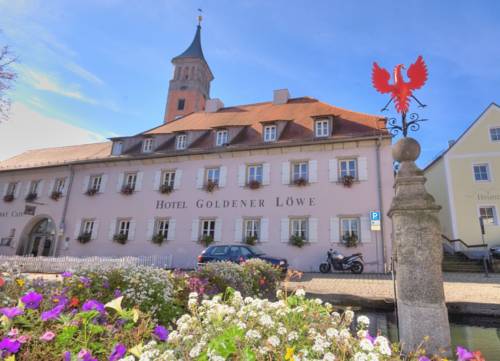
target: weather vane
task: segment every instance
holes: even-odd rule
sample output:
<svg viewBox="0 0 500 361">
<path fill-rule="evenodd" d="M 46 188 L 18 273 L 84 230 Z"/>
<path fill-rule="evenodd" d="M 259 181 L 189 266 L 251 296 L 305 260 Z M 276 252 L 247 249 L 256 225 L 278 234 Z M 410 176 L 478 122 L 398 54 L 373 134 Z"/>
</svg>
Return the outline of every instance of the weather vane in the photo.
<svg viewBox="0 0 500 361">
<path fill-rule="evenodd" d="M 415 62 L 409 67 L 407 72 L 408 82 L 405 81 L 402 74 L 402 69 L 406 69 L 403 64 L 396 65 L 393 72 L 393 84 L 389 84 L 391 76 L 389 72 L 374 62 L 372 73 L 372 83 L 374 88 L 382 94 L 391 93 L 391 98 L 381 111 L 386 111 L 391 102 L 394 102 L 396 111 L 401 114 L 402 123 L 398 126 L 396 118 L 391 118 L 387 120 L 389 130 L 391 134 L 396 135 L 401 132 L 405 138 L 409 130 L 416 131 L 420 128 L 419 122 L 427 120 L 425 119 L 419 119 L 418 113 L 412 113 L 408 115 L 409 121 L 407 121 L 407 115 L 411 99 L 415 100 L 421 108 L 426 106 L 413 95 L 413 91 L 421 88 L 428 79 L 427 68 L 422 56 L 419 56 Z"/>
<path fill-rule="evenodd" d="M 202 14 L 203 12 L 201 8 L 198 8 L 197 11 L 199 12 L 198 19 L 198 25 L 201 26 L 201 24 L 203 17 L 202 19 Z"/>
</svg>

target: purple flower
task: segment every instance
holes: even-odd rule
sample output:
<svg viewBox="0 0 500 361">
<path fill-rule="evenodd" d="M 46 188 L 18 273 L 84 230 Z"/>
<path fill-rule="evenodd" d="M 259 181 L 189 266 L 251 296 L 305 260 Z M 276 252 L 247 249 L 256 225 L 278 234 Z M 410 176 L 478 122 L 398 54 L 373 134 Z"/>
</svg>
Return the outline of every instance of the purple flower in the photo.
<svg viewBox="0 0 500 361">
<path fill-rule="evenodd" d="M 107 289 L 111 288 L 110 287 L 109 281 L 105 280 L 103 282 L 103 288 Z"/>
<path fill-rule="evenodd" d="M 56 295 L 52 296 L 52 302 L 56 304 L 57 306 L 61 305 L 64 306 L 68 303 L 68 298 L 65 296 L 61 294 L 62 295 Z"/>
<path fill-rule="evenodd" d="M 41 317 L 42 321 L 45 321 L 56 318 L 61 314 L 64 309 L 65 306 L 63 305 L 59 305 L 48 311 L 42 312 Z"/>
<path fill-rule="evenodd" d="M 67 271 L 65 272 L 64 272 L 60 275 L 64 278 L 69 278 L 73 276 L 73 274 L 71 272 Z"/>
<path fill-rule="evenodd" d="M 122 296 L 122 293 L 119 289 L 115 289 L 114 293 L 114 297 L 117 298 L 121 296 Z"/>
<path fill-rule="evenodd" d="M 86 288 L 90 287 L 91 280 L 87 277 L 82 277 L 84 276 L 80 277 L 80 281 Z"/>
<path fill-rule="evenodd" d="M 83 361 L 98 361 L 97 359 L 93 358 L 90 352 L 90 351 L 83 349 L 78 353 L 78 358 L 82 360 Z"/>
<path fill-rule="evenodd" d="M 82 307 L 82 311 L 88 311 L 95 310 L 102 314 L 105 313 L 105 309 L 103 304 L 95 300 L 87 300 L 83 305 Z"/>
<path fill-rule="evenodd" d="M 109 361 L 116 361 L 122 358 L 126 354 L 127 350 L 127 348 L 122 344 L 116 344 L 109 358 Z"/>
<path fill-rule="evenodd" d="M 71 353 L 68 351 L 67 351 L 63 354 L 64 360 L 65 361 L 71 361 Z"/>
<path fill-rule="evenodd" d="M 422 356 L 417 360 L 420 361 L 431 361 L 428 357 L 424 356 Z"/>
<path fill-rule="evenodd" d="M 24 312 L 23 310 L 17 307 L 12 307 L 10 308 L 6 307 L 0 309 L 0 312 L 8 318 L 11 319 L 15 318 L 15 317 L 23 314 Z"/>
<path fill-rule="evenodd" d="M 37 309 L 40 305 L 43 299 L 42 295 L 36 292 L 30 292 L 21 297 L 21 301 L 24 303 L 26 308 L 31 309 Z"/>
<path fill-rule="evenodd" d="M 457 345 L 456 354 L 458 358 L 458 360 L 456 361 L 466 361 L 471 359 L 475 357 L 474 354 L 465 348 Z"/>
<path fill-rule="evenodd" d="M 12 353 L 17 353 L 21 347 L 21 343 L 19 341 L 11 339 L 7 337 L 4 337 L 0 343 L 0 350 L 2 351 L 6 351 Z"/>
<path fill-rule="evenodd" d="M 48 342 L 52 340 L 55 336 L 55 334 L 53 332 L 49 331 L 47 331 L 39 338 L 40 340 Z"/>
<path fill-rule="evenodd" d="M 164 327 L 160 325 L 156 326 L 153 332 L 154 336 L 155 336 L 161 341 L 165 341 L 167 340 L 169 335 L 169 331 Z"/>
<path fill-rule="evenodd" d="M 371 342 L 373 345 L 375 340 L 375 338 L 373 336 L 372 337 L 368 331 L 365 336 L 365 338 Z"/>
</svg>

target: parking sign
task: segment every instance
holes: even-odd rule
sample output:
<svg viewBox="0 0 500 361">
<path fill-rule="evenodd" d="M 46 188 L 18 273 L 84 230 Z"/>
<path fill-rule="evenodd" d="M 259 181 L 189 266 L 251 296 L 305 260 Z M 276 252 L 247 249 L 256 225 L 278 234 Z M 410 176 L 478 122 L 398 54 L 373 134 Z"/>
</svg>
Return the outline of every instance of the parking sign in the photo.
<svg viewBox="0 0 500 361">
<path fill-rule="evenodd" d="M 371 211 L 370 214 L 371 231 L 381 231 L 381 216 L 380 211 Z"/>
</svg>

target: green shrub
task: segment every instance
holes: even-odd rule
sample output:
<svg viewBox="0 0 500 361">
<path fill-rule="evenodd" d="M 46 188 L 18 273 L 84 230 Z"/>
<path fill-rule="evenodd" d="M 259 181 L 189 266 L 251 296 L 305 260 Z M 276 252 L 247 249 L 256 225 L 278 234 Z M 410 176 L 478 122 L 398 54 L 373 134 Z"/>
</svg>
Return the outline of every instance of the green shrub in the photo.
<svg viewBox="0 0 500 361">
<path fill-rule="evenodd" d="M 258 296 L 268 298 L 274 298 L 277 290 L 280 284 L 281 276 L 281 270 L 277 267 L 261 259 L 251 259 L 241 264 L 243 269 L 251 283 L 252 291 L 252 296 Z"/>
</svg>

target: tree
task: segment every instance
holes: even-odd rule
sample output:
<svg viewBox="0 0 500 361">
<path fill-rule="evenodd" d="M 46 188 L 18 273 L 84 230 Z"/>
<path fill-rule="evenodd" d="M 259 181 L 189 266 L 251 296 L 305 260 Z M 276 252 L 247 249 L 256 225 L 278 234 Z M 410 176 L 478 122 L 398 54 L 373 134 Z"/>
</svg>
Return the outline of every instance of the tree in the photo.
<svg viewBox="0 0 500 361">
<path fill-rule="evenodd" d="M 16 72 L 12 69 L 12 65 L 17 61 L 17 57 L 11 52 L 9 47 L 6 45 L 0 48 L 0 121 L 7 118 L 10 107 L 10 100 L 7 95 L 7 91 L 11 88 L 13 83 L 17 76 Z"/>
</svg>

